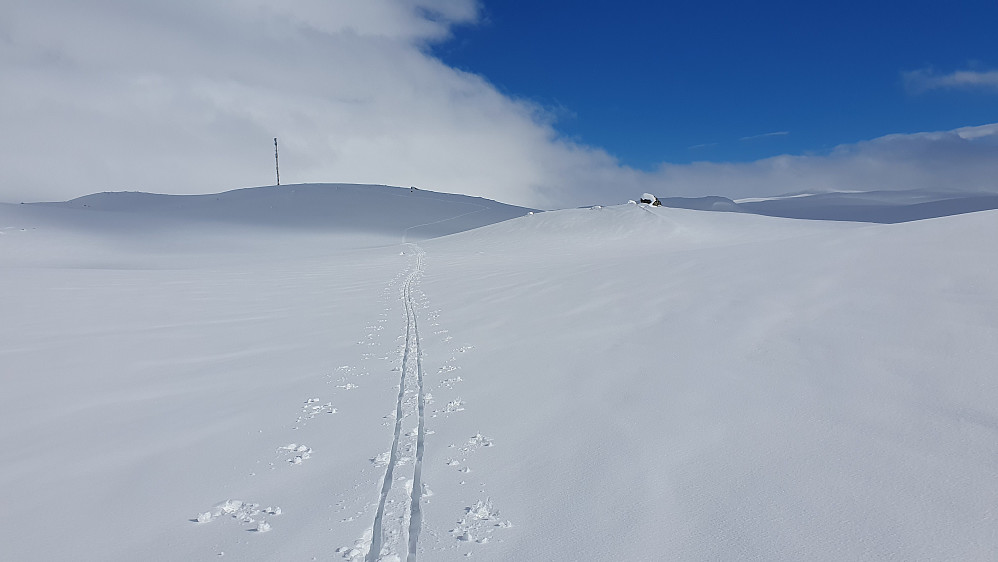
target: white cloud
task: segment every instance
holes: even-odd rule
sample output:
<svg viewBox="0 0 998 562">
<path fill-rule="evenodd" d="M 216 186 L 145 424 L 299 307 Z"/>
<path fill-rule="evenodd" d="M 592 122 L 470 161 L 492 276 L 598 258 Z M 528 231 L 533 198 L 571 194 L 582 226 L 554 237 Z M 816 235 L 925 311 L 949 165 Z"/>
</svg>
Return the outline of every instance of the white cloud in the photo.
<svg viewBox="0 0 998 562">
<path fill-rule="evenodd" d="M 791 134 L 787 131 L 775 131 L 777 132 L 772 132 L 742 137 L 738 140 L 743 141 L 747 141 L 765 138 L 780 136 L 785 136 Z"/>
<path fill-rule="evenodd" d="M 446 38 L 453 25 L 474 23 L 480 15 L 477 0 L 220 0 L 209 2 L 190 0 L 6 0 L 0 8 L 0 201 L 61 200 L 104 190 L 136 190 L 172 193 L 206 193 L 273 182 L 273 136 L 281 137 L 281 183 L 314 182 L 381 183 L 479 195 L 518 204 L 549 207 L 622 202 L 650 189 L 660 195 L 706 195 L 753 196 L 814 189 L 898 189 L 925 186 L 998 190 L 992 178 L 998 177 L 994 129 L 889 137 L 842 147 L 825 156 L 781 156 L 751 163 L 664 164 L 652 174 L 629 169 L 603 150 L 574 143 L 557 135 L 549 113 L 526 102 L 508 98 L 481 77 L 451 68 L 429 55 L 426 44 Z"/>
<path fill-rule="evenodd" d="M 791 193 L 860 190 L 944 189 L 965 191 L 998 192 L 998 123 L 943 132 L 889 135 L 872 140 L 838 146 L 827 155 L 784 155 L 746 163 L 713 163 L 703 162 L 686 165 L 664 165 L 657 171 L 638 181 L 657 186 L 660 195 L 697 196 L 710 194 L 732 197 L 772 196 Z"/>
<path fill-rule="evenodd" d="M 103 190 L 136 190 L 178 193 L 199 193 L 273 182 L 272 137 L 281 137 L 282 183 L 335 181 L 416 185 L 541 205 L 554 202 L 569 180 L 586 186 L 617 166 L 606 153 L 560 140 L 541 109 L 505 97 L 481 77 L 452 69 L 426 54 L 425 43 L 446 37 L 452 24 L 475 22 L 479 10 L 475 0 L 294 0 L 275 3 L 259 0 L 134 2 L 130 0 L 15 0 L 0 7 L 0 152 L 4 159 L 0 201 L 63 199 Z"/>
<path fill-rule="evenodd" d="M 902 73 L 905 84 L 909 91 L 920 93 L 931 90 L 946 89 L 981 90 L 998 92 L 998 70 L 987 71 L 965 70 L 955 71 L 948 74 L 939 74 L 932 69 L 921 69 Z"/>
</svg>

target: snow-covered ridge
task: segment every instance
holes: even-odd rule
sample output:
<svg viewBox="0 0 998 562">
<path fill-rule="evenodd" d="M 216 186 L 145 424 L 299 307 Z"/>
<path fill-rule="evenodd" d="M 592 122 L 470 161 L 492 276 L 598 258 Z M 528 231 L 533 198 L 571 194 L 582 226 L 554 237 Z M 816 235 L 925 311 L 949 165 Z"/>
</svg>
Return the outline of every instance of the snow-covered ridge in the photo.
<svg viewBox="0 0 998 562">
<path fill-rule="evenodd" d="M 941 190 L 908 190 L 904 191 L 839 191 L 824 193 L 808 193 L 794 194 L 778 197 L 740 199 L 736 201 L 723 197 L 713 196 L 692 198 L 668 197 L 660 199 L 665 206 L 701 210 L 751 213 L 768 216 L 803 219 L 881 223 L 897 223 L 998 209 L 998 194 Z"/>
<path fill-rule="evenodd" d="M 341 184 L 300 184 L 239 189 L 210 195 L 167 195 L 138 192 L 108 192 L 89 195 L 66 202 L 27 204 L 31 206 L 124 214 L 147 221 L 212 223 L 217 222 L 245 225 L 347 232 L 360 232 L 402 236 L 407 231 L 410 239 L 430 238 L 462 231 L 524 215 L 532 210 L 477 197 L 379 185 Z"/>
</svg>

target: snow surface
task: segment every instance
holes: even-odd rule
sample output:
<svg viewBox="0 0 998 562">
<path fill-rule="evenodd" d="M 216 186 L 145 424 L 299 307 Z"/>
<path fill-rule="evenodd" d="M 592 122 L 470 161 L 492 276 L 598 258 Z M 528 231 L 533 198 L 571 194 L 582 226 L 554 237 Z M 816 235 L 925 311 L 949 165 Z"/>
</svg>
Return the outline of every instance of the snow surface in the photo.
<svg viewBox="0 0 998 562">
<path fill-rule="evenodd" d="M 810 221 L 633 205 L 534 213 L 479 199 L 385 187 L 284 185 L 209 196 L 96 195 L 62 204 L 0 206 L 0 545 L 9 560 L 309 560 L 458 560 L 696 560 L 991 559 L 998 548 L 998 282 L 998 212 L 992 211 L 892 225 Z"/>
<path fill-rule="evenodd" d="M 827 193 L 802 193 L 777 197 L 740 199 L 736 201 L 723 197 L 713 196 L 691 198 L 669 197 L 661 200 L 664 206 L 678 208 L 730 212 L 744 212 L 776 217 L 822 220 L 883 223 L 888 224 L 942 217 L 981 211 L 998 209 L 998 193 L 919 189 L 900 191 L 839 191 Z"/>
</svg>

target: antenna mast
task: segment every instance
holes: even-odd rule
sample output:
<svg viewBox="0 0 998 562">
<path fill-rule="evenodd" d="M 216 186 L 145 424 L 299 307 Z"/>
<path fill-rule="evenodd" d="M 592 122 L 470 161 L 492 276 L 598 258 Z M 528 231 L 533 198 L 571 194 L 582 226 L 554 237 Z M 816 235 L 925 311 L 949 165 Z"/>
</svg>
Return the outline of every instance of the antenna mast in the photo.
<svg viewBox="0 0 998 562">
<path fill-rule="evenodd" d="M 277 137 L 274 138 L 275 152 L 275 168 L 277 181 L 277 185 L 280 185 L 279 165 L 278 148 L 278 141 Z"/>
</svg>

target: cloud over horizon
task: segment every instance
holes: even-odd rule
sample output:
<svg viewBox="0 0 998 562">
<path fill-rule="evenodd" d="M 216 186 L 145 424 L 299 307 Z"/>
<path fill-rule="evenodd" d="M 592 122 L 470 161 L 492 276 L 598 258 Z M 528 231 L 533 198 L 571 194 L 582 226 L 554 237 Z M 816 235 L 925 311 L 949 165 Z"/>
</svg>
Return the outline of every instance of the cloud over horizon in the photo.
<svg viewBox="0 0 998 562">
<path fill-rule="evenodd" d="M 560 140 L 540 108 L 505 97 L 481 77 L 447 67 L 426 53 L 426 43 L 446 38 L 452 25 L 474 23 L 479 10 L 474 0 L 370 0 L 365 2 L 296 0 L 275 4 L 255 0 L 203 3 L 187 0 L 165 3 L 47 1 L 45 7 L 19 0 L 0 8 L 0 65 L 0 120 L 5 125 L 0 150 L 5 155 L 3 199 L 66 198 L 102 190 L 136 190 L 178 193 L 197 193 L 273 183 L 273 136 L 281 140 L 282 182 L 351 182 L 422 186 L 516 200 L 536 200 L 535 193 L 558 191 L 559 178 L 586 167 L 614 166 L 613 160 L 603 152 Z"/>
<path fill-rule="evenodd" d="M 998 192 L 998 123 L 948 131 L 889 135 L 866 141 L 838 146 L 828 154 L 814 155 L 782 155 L 746 163 L 722 163 L 700 162 L 687 165 L 664 164 L 643 181 L 658 183 L 665 194 L 678 196 L 721 195 L 733 198 L 781 195 L 806 192 L 897 190 L 947 190 L 969 192 Z"/>
<path fill-rule="evenodd" d="M 446 39 L 454 25 L 475 25 L 481 14 L 476 0 L 384 0 L 348 1 L 290 0 L 276 4 L 260 0 L 133 2 L 126 0 L 15 0 L 0 5 L 0 201 L 62 200 L 100 191 L 134 190 L 167 193 L 207 193 L 273 183 L 273 136 L 281 139 L 281 183 L 327 182 L 382 183 L 483 196 L 506 202 L 546 208 L 623 202 L 649 189 L 660 195 L 760 196 L 819 189 L 889 189 L 945 187 L 998 191 L 998 128 L 992 125 L 949 132 L 890 136 L 840 147 L 825 155 L 781 156 L 749 163 L 664 164 L 652 173 L 629 169 L 604 150 L 558 136 L 552 115 L 534 104 L 504 95 L 483 77 L 451 68 L 429 54 L 428 45 Z"/>
<path fill-rule="evenodd" d="M 961 70 L 946 74 L 941 74 L 930 68 L 906 72 L 902 73 L 906 88 L 913 93 L 922 93 L 933 90 L 965 90 L 990 91 L 998 93 L 998 70 L 987 71 L 969 70 Z"/>
</svg>

